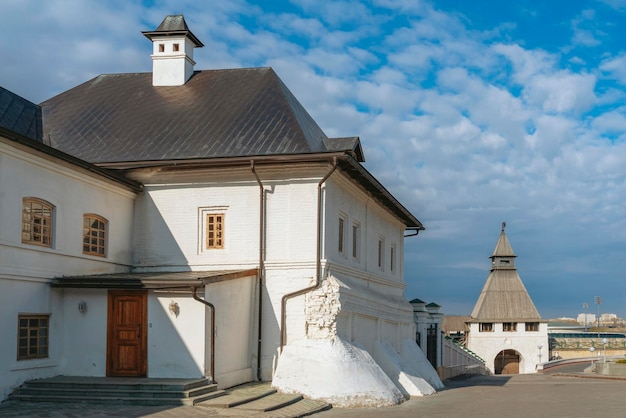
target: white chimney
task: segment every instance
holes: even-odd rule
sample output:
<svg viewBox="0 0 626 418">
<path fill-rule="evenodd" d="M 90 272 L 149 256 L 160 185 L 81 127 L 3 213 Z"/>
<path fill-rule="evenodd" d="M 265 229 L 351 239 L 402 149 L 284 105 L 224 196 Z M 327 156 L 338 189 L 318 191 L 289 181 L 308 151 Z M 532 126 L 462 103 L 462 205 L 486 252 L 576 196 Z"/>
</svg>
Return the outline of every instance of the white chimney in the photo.
<svg viewBox="0 0 626 418">
<path fill-rule="evenodd" d="M 198 39 L 189 29 L 182 15 L 168 15 L 155 31 L 143 31 L 142 33 L 153 42 L 153 52 L 151 56 L 153 63 L 153 86 L 177 86 L 184 85 L 192 75 L 195 62 L 193 59 L 193 48 L 205 46 Z"/>
</svg>

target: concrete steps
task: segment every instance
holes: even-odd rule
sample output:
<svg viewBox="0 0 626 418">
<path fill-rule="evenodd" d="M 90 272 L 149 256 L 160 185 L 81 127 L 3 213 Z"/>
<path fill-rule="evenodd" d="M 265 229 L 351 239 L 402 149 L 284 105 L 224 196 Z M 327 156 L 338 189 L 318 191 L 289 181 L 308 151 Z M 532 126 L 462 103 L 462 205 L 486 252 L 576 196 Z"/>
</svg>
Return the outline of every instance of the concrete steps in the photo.
<svg viewBox="0 0 626 418">
<path fill-rule="evenodd" d="M 8 399 L 25 402 L 82 403 L 120 405 L 167 406 L 194 406 L 207 409 L 207 414 L 211 415 L 210 409 L 223 409 L 240 416 L 287 418 L 304 417 L 331 408 L 329 403 L 307 399 L 299 394 L 287 394 L 279 393 L 267 382 L 254 382 L 219 391 L 215 384 L 210 384 L 208 379 L 165 379 L 143 378 L 110 378 L 57 376 L 50 378 L 27 381 L 10 395 Z"/>
<path fill-rule="evenodd" d="M 230 409 L 239 412 L 244 416 L 284 418 L 295 418 L 308 416 L 331 408 L 332 406 L 325 402 L 306 399 L 300 394 L 281 394 L 271 387 L 271 383 L 263 382 L 255 382 L 226 389 L 224 394 L 219 397 L 197 403 L 197 407 Z"/>
<path fill-rule="evenodd" d="M 58 376 L 51 378 L 27 381 L 10 395 L 8 399 L 31 402 L 62 402 L 73 403 L 78 402 L 102 404 L 143 405 L 192 405 L 224 394 L 224 391 L 218 391 L 216 384 L 210 384 L 208 379 L 158 379 L 136 378 L 104 378 Z"/>
</svg>

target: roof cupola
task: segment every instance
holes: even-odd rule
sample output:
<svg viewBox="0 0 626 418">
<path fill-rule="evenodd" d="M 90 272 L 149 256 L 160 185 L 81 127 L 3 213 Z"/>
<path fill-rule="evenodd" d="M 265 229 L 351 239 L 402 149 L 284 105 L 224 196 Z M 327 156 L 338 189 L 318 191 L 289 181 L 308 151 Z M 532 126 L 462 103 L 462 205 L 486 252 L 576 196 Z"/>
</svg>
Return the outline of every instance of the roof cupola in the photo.
<svg viewBox="0 0 626 418">
<path fill-rule="evenodd" d="M 501 233 L 493 253 L 490 257 L 492 261 L 492 269 L 499 268 L 515 268 L 514 261 L 516 256 L 514 253 L 505 233 L 506 222 L 502 222 L 502 226 Z"/>
<path fill-rule="evenodd" d="M 193 53 L 194 48 L 204 46 L 200 41 L 189 29 L 182 15 L 168 15 L 154 31 L 142 31 L 144 35 L 153 42 L 153 51 L 151 56 L 153 63 L 153 86 L 177 86 L 184 85 L 192 75 L 194 66 Z"/>
</svg>

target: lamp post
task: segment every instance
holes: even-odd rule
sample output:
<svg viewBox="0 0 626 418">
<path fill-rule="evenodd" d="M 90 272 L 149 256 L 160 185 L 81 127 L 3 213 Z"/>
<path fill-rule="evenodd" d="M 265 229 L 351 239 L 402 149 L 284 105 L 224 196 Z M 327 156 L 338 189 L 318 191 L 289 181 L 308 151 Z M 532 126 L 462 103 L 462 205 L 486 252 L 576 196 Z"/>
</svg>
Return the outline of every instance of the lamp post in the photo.
<svg viewBox="0 0 626 418">
<path fill-rule="evenodd" d="M 602 339 L 603 347 L 603 363 L 606 363 L 606 346 L 608 342 L 609 341 L 605 338 Z"/>
<path fill-rule="evenodd" d="M 591 354 L 593 356 L 593 351 L 594 353 L 595 349 L 593 346 L 589 348 L 589 350 Z M 594 362 L 593 357 L 592 357 L 592 361 L 591 363 L 593 366 Z"/>
<path fill-rule="evenodd" d="M 597 306 L 597 316 L 596 320 L 598 329 L 598 339 L 599 337 L 600 317 L 600 305 L 602 302 L 602 298 L 598 296 L 595 296 L 594 298 L 594 302 Z"/>
<path fill-rule="evenodd" d="M 584 316 L 585 332 L 587 332 L 587 315 L 588 303 L 582 303 L 582 307 L 584 311 Z"/>
</svg>

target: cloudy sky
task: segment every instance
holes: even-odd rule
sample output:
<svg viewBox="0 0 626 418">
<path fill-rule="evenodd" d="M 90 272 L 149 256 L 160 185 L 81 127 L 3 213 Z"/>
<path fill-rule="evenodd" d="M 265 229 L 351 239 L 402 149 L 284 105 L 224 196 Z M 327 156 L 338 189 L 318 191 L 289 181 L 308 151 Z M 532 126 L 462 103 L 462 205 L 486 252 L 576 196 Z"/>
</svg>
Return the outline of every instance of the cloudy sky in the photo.
<svg viewBox="0 0 626 418">
<path fill-rule="evenodd" d="M 183 14 L 193 33 L 206 45 L 195 52 L 196 69 L 272 66 L 329 136 L 360 136 L 368 168 L 427 228 L 405 242 L 406 297 L 438 302 L 445 314 L 469 314 L 488 275 L 491 255 L 504 220 L 508 237 L 516 253 L 519 272 L 540 313 L 546 318 L 577 315 L 588 302 L 590 313 L 597 313 L 594 296 L 602 297 L 601 311 L 626 317 L 626 224 L 624 202 L 626 195 L 626 0 L 543 1 L 444 0 L 294 1 L 196 0 L 0 0 L 0 85 L 36 103 L 103 73 L 151 71 L 151 44 L 139 31 L 155 29 L 167 14 Z"/>
</svg>

